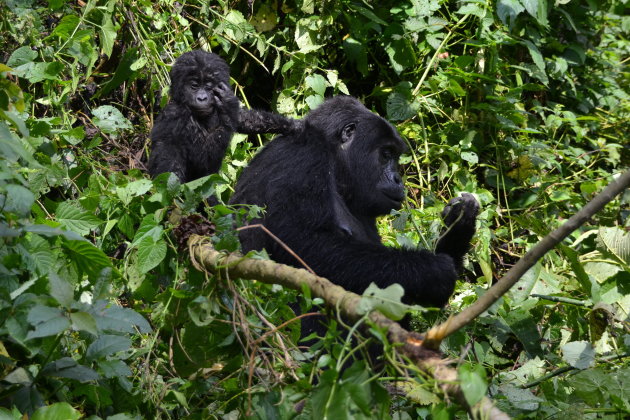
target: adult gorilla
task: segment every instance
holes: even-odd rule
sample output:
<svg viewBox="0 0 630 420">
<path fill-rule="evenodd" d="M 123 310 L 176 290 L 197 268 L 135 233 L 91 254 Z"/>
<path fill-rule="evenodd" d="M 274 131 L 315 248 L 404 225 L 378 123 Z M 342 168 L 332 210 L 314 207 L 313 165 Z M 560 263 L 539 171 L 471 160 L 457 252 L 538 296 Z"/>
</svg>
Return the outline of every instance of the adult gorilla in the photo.
<svg viewBox="0 0 630 420">
<path fill-rule="evenodd" d="M 170 88 L 171 100 L 158 117 L 151 133 L 152 149 L 148 165 L 149 173 L 154 177 L 164 172 L 174 172 L 182 182 L 188 182 L 218 171 L 227 148 L 234 132 L 247 134 L 278 133 L 286 134 L 298 129 L 302 123 L 273 113 L 241 108 L 239 101 L 229 88 L 229 65 L 218 55 L 200 50 L 195 50 L 181 55 L 176 61 L 170 73 L 172 83 Z"/>
<path fill-rule="evenodd" d="M 361 294 L 372 281 L 382 288 L 398 282 L 405 290 L 403 301 L 428 306 L 443 306 L 450 296 L 475 229 L 475 222 L 479 207 L 475 198 L 470 193 L 451 200 L 445 209 L 443 216 L 448 229 L 437 244 L 435 254 L 426 250 L 396 249 L 383 246 L 377 231 L 376 218 L 400 207 L 405 195 L 398 167 L 399 157 L 406 147 L 394 127 L 381 117 L 369 111 L 356 98 L 340 96 L 328 100 L 305 117 L 304 129 L 300 134 L 276 137 L 251 162 L 239 179 L 231 203 L 253 204 L 266 207 L 265 216 L 258 223 L 262 223 L 310 266 L 316 273 L 349 290 Z M 244 252 L 265 248 L 275 261 L 299 267 L 300 263 L 274 240 L 259 229 L 248 229 L 241 232 L 241 241 Z M 310 317 L 303 322 L 302 335 L 323 330 L 317 327 L 317 320 Z"/>
</svg>

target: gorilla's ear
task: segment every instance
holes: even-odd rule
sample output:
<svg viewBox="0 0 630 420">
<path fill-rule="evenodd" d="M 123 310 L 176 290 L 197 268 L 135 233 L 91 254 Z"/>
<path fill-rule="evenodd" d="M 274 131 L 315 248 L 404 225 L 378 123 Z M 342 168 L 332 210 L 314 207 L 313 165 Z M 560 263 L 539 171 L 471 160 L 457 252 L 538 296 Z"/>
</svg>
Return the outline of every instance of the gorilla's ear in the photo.
<svg viewBox="0 0 630 420">
<path fill-rule="evenodd" d="M 348 142 L 352 140 L 354 136 L 356 125 L 355 123 L 349 123 L 343 127 L 341 135 L 341 143 L 343 144 Z"/>
</svg>

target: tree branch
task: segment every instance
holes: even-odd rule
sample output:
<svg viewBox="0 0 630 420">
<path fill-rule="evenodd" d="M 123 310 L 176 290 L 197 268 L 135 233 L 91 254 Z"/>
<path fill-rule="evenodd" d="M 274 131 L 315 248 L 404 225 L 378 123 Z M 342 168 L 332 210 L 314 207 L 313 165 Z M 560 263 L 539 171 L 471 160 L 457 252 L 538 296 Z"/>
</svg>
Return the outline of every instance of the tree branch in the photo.
<svg viewBox="0 0 630 420">
<path fill-rule="evenodd" d="M 356 321 L 362 316 L 357 310 L 361 296 L 348 291 L 324 278 L 315 275 L 303 269 L 299 269 L 266 260 L 249 259 L 235 253 L 230 254 L 220 253 L 213 248 L 209 239 L 193 234 L 188 241 L 190 255 L 194 266 L 200 270 L 246 279 L 255 280 L 269 284 L 279 284 L 290 289 L 301 290 L 303 284 L 308 285 L 313 296 L 322 298 L 328 307 L 339 308 L 346 318 Z M 474 418 L 486 418 L 494 420 L 510 419 L 507 415 L 495 407 L 491 400 L 485 397 L 473 407 L 469 406 L 457 381 L 457 371 L 447 365 L 437 352 L 422 346 L 424 336 L 414 332 L 409 332 L 377 311 L 372 311 L 368 316 L 372 322 L 388 331 L 388 339 L 393 343 L 402 343 L 396 349 L 418 366 L 421 370 L 430 374 L 439 382 L 444 393 L 465 406 Z"/>
<path fill-rule="evenodd" d="M 561 226 L 549 234 L 538 243 L 517 262 L 507 273 L 473 304 L 441 324 L 431 329 L 439 332 L 438 337 L 444 338 L 468 324 L 485 311 L 510 289 L 537 261 L 600 210 L 620 193 L 630 186 L 630 169 L 610 183 L 607 187 Z M 435 343 L 427 341 L 424 345 L 434 349 Z"/>
</svg>

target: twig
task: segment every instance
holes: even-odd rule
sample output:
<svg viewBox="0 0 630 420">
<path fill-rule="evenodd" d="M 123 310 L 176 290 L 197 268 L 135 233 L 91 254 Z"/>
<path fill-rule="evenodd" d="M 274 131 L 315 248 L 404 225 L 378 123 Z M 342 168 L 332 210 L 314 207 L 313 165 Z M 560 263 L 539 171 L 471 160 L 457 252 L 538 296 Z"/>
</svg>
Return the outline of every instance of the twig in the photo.
<svg viewBox="0 0 630 420">
<path fill-rule="evenodd" d="M 600 210 L 622 192 L 630 186 L 630 169 L 610 183 L 607 187 L 561 226 L 546 236 L 528 252 L 495 284 L 473 304 L 433 329 L 441 330 L 440 337 L 444 338 L 468 324 L 491 306 L 511 288 L 537 261 Z"/>
</svg>

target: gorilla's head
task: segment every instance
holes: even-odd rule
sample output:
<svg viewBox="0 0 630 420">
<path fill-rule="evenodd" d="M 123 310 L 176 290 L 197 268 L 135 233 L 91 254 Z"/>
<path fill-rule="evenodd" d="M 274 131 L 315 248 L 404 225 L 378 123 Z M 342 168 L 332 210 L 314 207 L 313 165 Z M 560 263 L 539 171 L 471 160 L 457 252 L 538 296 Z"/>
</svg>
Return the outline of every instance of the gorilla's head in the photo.
<svg viewBox="0 0 630 420">
<path fill-rule="evenodd" d="M 357 216 L 374 217 L 388 213 L 393 209 L 399 209 L 405 196 L 404 189 L 398 166 L 399 157 L 406 150 L 406 146 L 394 127 L 383 118 L 371 112 L 357 100 L 349 96 L 337 96 L 326 101 L 306 117 L 306 123 L 324 133 L 325 141 L 334 154 L 334 169 L 337 187 L 348 208 Z"/>
<path fill-rule="evenodd" d="M 188 106 L 198 116 L 209 115 L 222 105 L 220 99 L 229 89 L 229 67 L 223 59 L 215 54 L 199 50 L 183 53 L 177 60 L 170 71 L 171 81 L 170 95 L 173 101 L 184 106 Z"/>
</svg>

